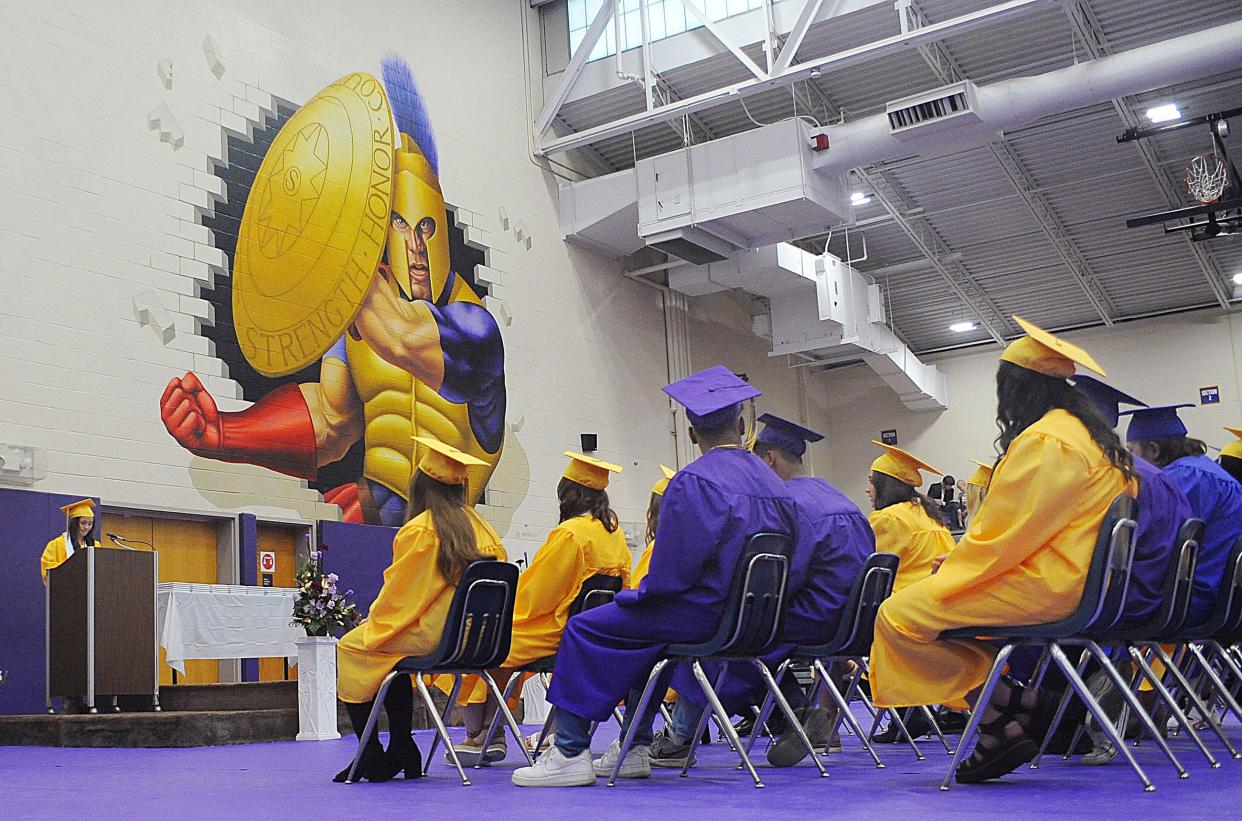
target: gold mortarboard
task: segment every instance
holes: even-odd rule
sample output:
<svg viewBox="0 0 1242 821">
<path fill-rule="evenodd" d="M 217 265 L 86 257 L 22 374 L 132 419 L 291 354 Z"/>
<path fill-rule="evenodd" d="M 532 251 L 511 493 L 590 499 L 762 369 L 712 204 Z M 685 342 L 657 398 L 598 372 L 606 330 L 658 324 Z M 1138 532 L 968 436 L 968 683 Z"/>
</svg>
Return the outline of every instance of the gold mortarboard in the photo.
<svg viewBox="0 0 1242 821">
<path fill-rule="evenodd" d="M 993 465 L 972 459 L 971 461 L 978 466 L 974 472 L 966 481 L 968 485 L 974 485 L 985 489 L 989 486 L 993 473 L 994 469 Z"/>
<path fill-rule="evenodd" d="M 663 478 L 656 482 L 651 491 L 653 495 L 662 496 L 667 487 L 669 482 L 676 472 L 672 469 L 664 465 L 659 465 L 664 475 Z"/>
<path fill-rule="evenodd" d="M 1075 362 L 1105 377 L 1105 371 L 1085 350 L 1062 339 L 1015 315 L 1013 319 L 1028 335 L 1010 343 L 1001 356 L 1002 360 L 1048 376 L 1067 379 L 1075 375 Z"/>
<path fill-rule="evenodd" d="M 95 502 L 91 499 L 85 499 L 60 507 L 67 519 L 87 517 L 94 517 Z"/>
<path fill-rule="evenodd" d="M 425 447 L 418 464 L 418 470 L 443 483 L 451 485 L 465 484 L 467 478 L 468 467 L 488 464 L 482 460 L 461 451 L 436 439 L 428 437 L 417 436 L 413 439 Z"/>
<path fill-rule="evenodd" d="M 610 472 L 620 473 L 623 469 L 619 466 L 578 452 L 567 451 L 563 454 L 570 458 L 571 462 L 563 473 L 563 477 L 592 489 L 601 491 L 607 488 Z"/>
<path fill-rule="evenodd" d="M 917 488 L 924 483 L 919 471 L 923 470 L 938 475 L 942 475 L 940 471 L 900 448 L 877 441 L 872 440 L 874 444 L 884 448 L 886 452 L 876 459 L 871 466 L 871 470 L 891 476 L 907 484 Z"/>
<path fill-rule="evenodd" d="M 1229 456 L 1240 459 L 1242 459 L 1242 428 L 1225 426 L 1225 430 L 1238 438 L 1234 441 L 1226 445 L 1221 451 L 1222 455 Z"/>
</svg>

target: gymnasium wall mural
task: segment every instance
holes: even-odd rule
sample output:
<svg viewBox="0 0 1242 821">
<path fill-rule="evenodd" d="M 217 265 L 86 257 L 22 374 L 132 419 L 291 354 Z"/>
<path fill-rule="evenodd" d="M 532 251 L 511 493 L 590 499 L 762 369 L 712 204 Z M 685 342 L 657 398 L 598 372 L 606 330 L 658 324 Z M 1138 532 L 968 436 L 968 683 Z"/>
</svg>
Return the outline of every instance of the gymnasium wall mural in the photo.
<svg viewBox="0 0 1242 821">
<path fill-rule="evenodd" d="M 204 330 L 252 406 L 236 413 L 223 412 L 193 372 L 171 377 L 158 410 L 168 432 L 185 448 L 204 458 L 257 465 L 305 480 L 342 508 L 343 521 L 400 525 L 413 464 L 420 457 L 414 435 L 434 436 L 487 462 L 470 471 L 467 494 L 478 501 L 503 449 L 506 398 L 503 348 L 497 323 L 484 306 L 473 272 L 485 254 L 466 244 L 440 189 L 438 154 L 428 112 L 407 64 L 392 54 L 382 61 L 380 77 L 354 72 L 323 89 L 301 108 L 283 106 L 249 139 L 231 136 L 225 162 L 216 171 L 226 184 L 227 198 L 205 222 L 230 260 L 232 274 L 202 296 L 215 304 L 215 326 Z"/>
</svg>

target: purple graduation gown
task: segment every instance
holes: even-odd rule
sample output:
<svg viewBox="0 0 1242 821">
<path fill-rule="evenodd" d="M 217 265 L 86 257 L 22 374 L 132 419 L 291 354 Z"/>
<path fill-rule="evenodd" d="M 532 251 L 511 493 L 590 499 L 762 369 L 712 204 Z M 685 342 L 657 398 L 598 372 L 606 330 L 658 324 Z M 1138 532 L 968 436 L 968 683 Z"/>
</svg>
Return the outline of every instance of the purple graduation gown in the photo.
<svg viewBox="0 0 1242 821">
<path fill-rule="evenodd" d="M 785 484 L 798 507 L 798 539 L 791 567 L 781 646 L 763 658 L 770 668 L 779 665 L 797 644 L 823 644 L 833 637 L 843 615 L 843 608 L 855 578 L 869 555 L 875 551 L 875 538 L 867 517 L 840 491 L 822 479 L 798 476 Z M 762 700 L 765 691 L 762 679 L 753 666 L 733 663 L 716 689 L 725 707 L 735 713 Z M 673 685 L 680 695 L 703 707 L 705 703 L 702 692 L 687 665 L 681 665 L 673 676 Z M 719 671 L 717 665 L 705 666 L 710 679 Z"/>
<path fill-rule="evenodd" d="M 562 637 L 548 698 L 557 707 L 591 720 L 604 721 L 631 689 L 643 687 L 652 668 L 668 644 L 706 640 L 718 628 L 729 586 L 747 538 L 757 532 L 796 533 L 796 507 L 780 479 L 756 456 L 739 448 L 713 449 L 678 472 L 665 490 L 649 573 L 637 589 L 621 591 L 613 602 L 570 618 Z"/>
<path fill-rule="evenodd" d="M 1242 485 L 1208 457 L 1200 455 L 1184 457 L 1169 464 L 1163 470 L 1164 475 L 1178 485 L 1189 501 L 1194 516 L 1205 521 L 1206 529 L 1200 547 L 1188 623 L 1191 627 L 1202 624 L 1210 618 L 1225 575 L 1225 565 L 1230 551 L 1242 533 Z"/>
<path fill-rule="evenodd" d="M 1134 467 L 1141 482 L 1137 499 L 1138 519 L 1134 543 L 1135 547 L 1131 578 L 1120 628 L 1138 627 L 1153 618 L 1163 602 L 1162 590 L 1179 530 L 1186 520 L 1194 515 L 1189 502 L 1178 486 L 1152 464 L 1135 456 Z"/>
</svg>

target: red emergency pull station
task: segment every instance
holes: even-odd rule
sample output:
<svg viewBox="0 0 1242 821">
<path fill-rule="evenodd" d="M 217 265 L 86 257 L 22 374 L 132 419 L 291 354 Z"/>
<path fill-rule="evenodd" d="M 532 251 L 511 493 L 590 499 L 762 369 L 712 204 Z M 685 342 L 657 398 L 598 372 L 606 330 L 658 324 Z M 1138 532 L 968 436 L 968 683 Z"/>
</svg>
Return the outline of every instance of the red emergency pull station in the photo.
<svg viewBox="0 0 1242 821">
<path fill-rule="evenodd" d="M 826 134 L 818 133 L 813 136 L 812 149 L 817 152 L 827 150 L 829 147 L 829 139 Z"/>
</svg>

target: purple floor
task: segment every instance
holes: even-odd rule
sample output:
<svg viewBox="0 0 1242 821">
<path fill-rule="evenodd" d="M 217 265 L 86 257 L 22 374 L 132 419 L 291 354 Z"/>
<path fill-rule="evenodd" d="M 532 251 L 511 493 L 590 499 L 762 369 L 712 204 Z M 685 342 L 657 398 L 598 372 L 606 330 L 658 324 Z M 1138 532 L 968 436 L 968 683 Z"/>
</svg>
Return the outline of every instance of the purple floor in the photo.
<svg viewBox="0 0 1242 821">
<path fill-rule="evenodd" d="M 649 781 L 621 781 L 616 788 L 531 789 L 513 788 L 509 780 L 514 755 L 502 766 L 467 771 L 474 785 L 463 788 L 455 772 L 438 760 L 427 780 L 351 785 L 332 784 L 329 777 L 350 759 L 354 740 L 181 749 L 0 748 L 0 816 L 7 818 L 248 818 L 349 819 L 399 817 L 445 818 L 469 813 L 489 817 L 679 819 L 706 812 L 717 818 L 778 811 L 782 817 L 893 819 L 907 813 L 919 819 L 1005 816 L 1009 818 L 1242 818 L 1242 762 L 1229 759 L 1212 744 L 1223 766 L 1214 772 L 1185 737 L 1170 742 L 1192 775 L 1182 782 L 1149 741 L 1138 748 L 1138 756 L 1158 790 L 1144 795 L 1134 774 L 1119 761 L 1105 767 L 1087 767 L 1053 758 L 1036 771 L 1023 768 L 1001 782 L 940 792 L 936 788 L 949 759 L 934 741 L 922 744 L 928 759 L 917 763 L 908 747 L 884 746 L 881 750 L 887 769 L 877 771 L 853 738 L 845 738 L 846 751 L 828 758 L 829 779 L 819 779 L 808 762 L 787 771 L 761 766 L 765 789 L 756 790 L 725 745 L 713 744 L 699 755 L 699 766 L 684 780 L 674 770 L 657 770 Z M 598 753 L 613 734 L 602 727 L 594 743 Z M 418 733 L 419 744 L 426 752 L 430 731 Z M 1231 736 L 1242 742 L 1238 726 L 1231 724 Z"/>
</svg>

